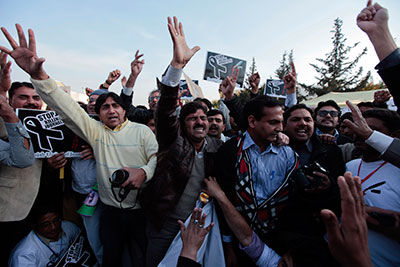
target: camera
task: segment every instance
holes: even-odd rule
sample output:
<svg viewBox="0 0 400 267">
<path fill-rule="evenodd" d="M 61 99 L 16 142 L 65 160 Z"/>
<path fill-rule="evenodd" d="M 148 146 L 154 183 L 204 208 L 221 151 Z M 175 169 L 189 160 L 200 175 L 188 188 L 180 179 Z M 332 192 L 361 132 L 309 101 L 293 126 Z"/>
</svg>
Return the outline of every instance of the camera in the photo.
<svg viewBox="0 0 400 267">
<path fill-rule="evenodd" d="M 314 188 L 322 184 L 322 177 L 316 175 L 315 176 L 313 172 L 319 172 L 328 175 L 329 173 L 326 169 L 322 167 L 319 163 L 315 161 L 312 164 L 303 166 L 304 167 L 299 168 L 295 174 L 293 179 L 295 183 L 297 188 L 301 190 L 307 189 Z M 307 178 L 307 175 L 312 177 L 313 179 L 312 181 Z"/>
<path fill-rule="evenodd" d="M 117 169 L 119 170 L 114 171 L 110 180 L 111 182 L 114 187 L 122 187 L 122 185 L 129 177 L 129 173 L 127 170 L 121 169 Z"/>
</svg>

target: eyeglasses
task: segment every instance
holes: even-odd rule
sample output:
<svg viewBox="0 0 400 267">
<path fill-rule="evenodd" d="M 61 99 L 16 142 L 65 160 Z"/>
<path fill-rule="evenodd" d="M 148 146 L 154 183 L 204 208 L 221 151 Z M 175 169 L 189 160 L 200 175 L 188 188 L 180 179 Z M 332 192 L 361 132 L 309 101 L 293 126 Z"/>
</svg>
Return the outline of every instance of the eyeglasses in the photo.
<svg viewBox="0 0 400 267">
<path fill-rule="evenodd" d="M 160 98 L 160 96 L 152 96 L 149 98 L 150 100 L 151 103 L 154 99 L 159 100 Z"/>
<path fill-rule="evenodd" d="M 334 111 L 320 110 L 319 112 L 318 110 L 318 115 L 324 117 L 326 117 L 329 113 L 331 117 L 337 117 L 339 116 L 339 112 L 338 111 Z"/>
<path fill-rule="evenodd" d="M 61 222 L 62 218 L 61 220 L 61 217 L 57 217 L 55 218 L 51 221 L 48 221 L 38 224 L 39 229 L 40 228 L 47 228 L 51 226 L 51 225 L 55 225 Z"/>
</svg>

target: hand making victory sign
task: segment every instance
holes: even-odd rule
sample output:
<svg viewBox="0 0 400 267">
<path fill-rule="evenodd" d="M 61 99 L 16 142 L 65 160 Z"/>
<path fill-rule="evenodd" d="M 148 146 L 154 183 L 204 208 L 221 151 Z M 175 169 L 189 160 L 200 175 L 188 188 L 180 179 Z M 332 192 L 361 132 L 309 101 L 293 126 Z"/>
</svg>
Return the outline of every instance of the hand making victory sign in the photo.
<svg viewBox="0 0 400 267">
<path fill-rule="evenodd" d="M 36 43 L 34 33 L 32 29 L 28 29 L 29 39 L 29 44 L 28 44 L 23 31 L 22 27 L 18 24 L 16 24 L 16 27 L 19 39 L 19 46 L 17 43 L 5 28 L 3 26 L 1 29 L 3 33 L 9 42 L 12 48 L 12 50 L 7 49 L 6 47 L 0 46 L 0 50 L 6 53 L 12 57 L 20 68 L 21 68 L 31 76 L 31 78 L 39 80 L 44 80 L 50 78 L 44 70 L 42 66 L 45 60 L 44 58 L 38 58 L 36 51 Z"/>
<path fill-rule="evenodd" d="M 283 81 L 284 79 L 284 86 L 287 92 L 287 94 L 292 94 L 296 92 L 296 82 L 297 76 L 295 67 L 293 61 L 290 62 L 291 70 L 288 74 L 284 76 Z"/>
</svg>

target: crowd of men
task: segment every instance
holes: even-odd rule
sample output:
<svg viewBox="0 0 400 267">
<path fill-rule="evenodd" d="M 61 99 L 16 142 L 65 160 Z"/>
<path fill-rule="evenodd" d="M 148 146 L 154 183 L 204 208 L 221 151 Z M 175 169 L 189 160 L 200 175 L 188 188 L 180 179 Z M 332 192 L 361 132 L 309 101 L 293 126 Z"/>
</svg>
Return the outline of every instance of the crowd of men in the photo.
<svg viewBox="0 0 400 267">
<path fill-rule="evenodd" d="M 182 106 L 180 100 L 179 83 L 183 69 L 200 48 L 187 46 L 182 24 L 175 18 L 168 18 L 168 28 L 173 44 L 173 57 L 161 79 L 157 81 L 158 89 L 151 92 L 148 99 L 149 108 L 132 105 L 133 88 L 145 62 L 137 50 L 128 79 L 123 77 L 121 95 L 108 91 L 108 87 L 120 77 L 120 71 L 112 71 L 98 90 L 90 91 L 88 105 L 81 105 L 66 94 L 46 72 L 43 66 L 45 60 L 36 54 L 36 39 L 31 29 L 27 40 L 20 25 L 16 25 L 19 44 L 4 27 L 3 32 L 12 49 L 0 46 L 0 116 L 2 120 L 0 147 L 0 230 L 2 237 L 1 266 L 52 266 L 58 263 L 82 228 L 100 266 L 157 266 L 172 249 L 175 237 L 180 233 L 183 242 L 177 266 L 199 266 L 206 254 L 198 255 L 205 236 L 218 227 L 222 244 L 222 262 L 216 256 L 213 266 L 380 266 L 400 266 L 400 114 L 388 109 L 385 103 L 392 97 L 396 106 L 400 105 L 400 51 L 393 40 L 388 27 L 388 10 L 370 1 L 357 17 L 357 26 L 369 36 L 380 61 L 376 68 L 389 90 L 376 92 L 373 101 L 356 106 L 347 101 L 350 112 L 344 114 L 335 101 L 320 102 L 314 109 L 296 102 L 296 71 L 292 62 L 290 71 L 284 78 L 287 97 L 284 104 L 271 97 L 259 94 L 260 75 L 256 73 L 250 77 L 251 100 L 243 104 L 234 93 L 238 72 L 234 71 L 220 85 L 221 98 L 218 108 L 213 108 L 209 100 L 199 98 Z M 59 114 L 66 126 L 84 141 L 80 158 L 67 159 L 62 151 L 47 159 L 35 159 L 30 138 L 14 111 L 20 108 L 41 110 L 43 102 Z M 206 216 L 196 204 L 202 190 L 214 201 L 218 224 L 204 225 Z M 11 62 L 7 61 L 7 55 L 11 56 L 19 67 L 31 76 L 31 82 L 11 82 Z M 96 208 L 89 214 L 75 212 L 83 203 Z M 65 178 L 60 180 L 60 169 L 65 169 Z"/>
</svg>

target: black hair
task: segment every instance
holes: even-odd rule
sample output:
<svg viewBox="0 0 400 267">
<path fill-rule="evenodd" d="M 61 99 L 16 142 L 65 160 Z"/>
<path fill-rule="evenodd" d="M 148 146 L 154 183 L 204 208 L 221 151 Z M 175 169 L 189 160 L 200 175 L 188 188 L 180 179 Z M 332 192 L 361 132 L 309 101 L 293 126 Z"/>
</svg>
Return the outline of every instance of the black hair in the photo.
<svg viewBox="0 0 400 267">
<path fill-rule="evenodd" d="M 368 101 L 369 102 L 361 102 L 357 104 L 357 107 L 367 107 L 374 108 L 374 104 L 372 102 Z"/>
<path fill-rule="evenodd" d="M 298 109 L 304 109 L 308 111 L 310 114 L 312 118 L 313 116 L 313 110 L 309 107 L 304 104 L 296 104 L 285 111 L 283 115 L 284 121 L 286 123 L 292 112 Z"/>
<path fill-rule="evenodd" d="M 196 113 L 196 111 L 200 109 L 203 110 L 204 113 L 207 114 L 207 110 L 206 109 L 203 105 L 198 102 L 189 102 L 183 106 L 180 112 L 179 120 L 182 126 L 184 125 L 185 119 L 189 114 Z"/>
<path fill-rule="evenodd" d="M 8 92 L 9 97 L 11 100 L 15 93 L 15 89 L 16 91 L 17 89 L 22 87 L 26 87 L 34 89 L 33 85 L 31 84 L 33 83 L 25 82 L 13 82 L 11 85 L 11 86 Z"/>
<path fill-rule="evenodd" d="M 98 115 L 101 107 L 108 98 L 110 97 L 126 111 L 127 111 L 127 107 L 125 107 L 124 103 L 121 98 L 120 96 L 113 92 L 110 92 L 102 94 L 97 98 L 95 106 L 95 111 Z"/>
<path fill-rule="evenodd" d="M 135 107 L 138 109 L 148 110 L 146 106 L 142 105 L 139 105 Z"/>
<path fill-rule="evenodd" d="M 199 97 L 195 99 L 194 98 L 193 102 L 200 102 L 198 101 L 205 103 L 208 108 L 208 110 L 211 110 L 212 108 L 212 104 L 208 99 L 204 98 L 201 98 Z"/>
<path fill-rule="evenodd" d="M 382 121 L 384 126 L 389 129 L 389 133 L 392 133 L 398 130 L 400 130 L 400 118 L 399 114 L 393 111 L 387 109 L 379 108 L 375 108 L 366 111 L 362 113 L 363 117 L 366 118 L 374 118 L 378 119 Z"/>
<path fill-rule="evenodd" d="M 210 109 L 207 113 L 207 117 L 214 116 L 218 114 L 222 116 L 223 123 L 225 124 L 225 118 L 222 111 L 217 109 Z"/>
<path fill-rule="evenodd" d="M 60 215 L 61 215 L 59 208 L 54 204 L 49 203 L 45 204 L 44 205 L 43 203 L 33 207 L 30 213 L 29 212 L 28 220 L 31 225 L 37 225 L 39 219 L 43 216 L 49 213 L 56 213 Z"/>
<path fill-rule="evenodd" d="M 317 116 L 318 111 L 323 107 L 327 106 L 331 106 L 335 108 L 339 113 L 339 116 L 338 116 L 340 119 L 341 111 L 341 110 L 338 104 L 333 100 L 326 100 L 328 101 L 323 101 L 319 102 L 317 106 L 314 111 L 314 116 Z"/>
<path fill-rule="evenodd" d="M 351 112 L 347 112 L 345 113 L 340 117 L 339 121 L 339 125 L 341 125 L 342 122 L 346 119 L 351 120 L 349 121 L 354 121 L 353 118 L 352 114 Z"/>
<path fill-rule="evenodd" d="M 248 116 L 253 115 L 258 122 L 262 117 L 266 115 L 265 113 L 264 115 L 264 107 L 270 108 L 280 106 L 279 102 L 275 99 L 265 95 L 260 95 L 246 103 L 246 104 L 243 109 L 243 120 L 247 128 L 249 127 L 248 122 Z"/>
</svg>

